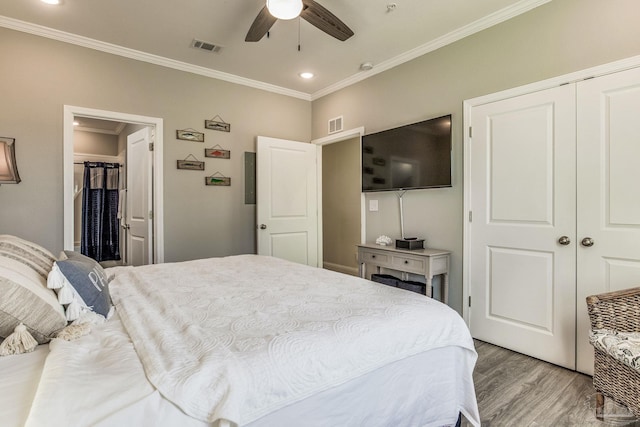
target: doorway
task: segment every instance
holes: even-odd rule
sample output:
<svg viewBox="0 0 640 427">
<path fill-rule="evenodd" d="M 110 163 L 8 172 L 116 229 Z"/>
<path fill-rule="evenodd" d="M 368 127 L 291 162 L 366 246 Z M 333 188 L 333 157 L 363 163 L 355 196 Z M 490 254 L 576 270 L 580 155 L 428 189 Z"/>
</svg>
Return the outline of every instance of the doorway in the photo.
<svg viewBox="0 0 640 427">
<path fill-rule="evenodd" d="M 361 142 L 359 137 L 355 137 L 335 143 L 322 146 L 322 182 L 323 254 L 323 268 L 355 276 L 359 274 L 356 246 L 361 243 L 360 223 L 361 219 L 360 195 L 362 191 L 360 162 L 361 152 Z"/>
<path fill-rule="evenodd" d="M 319 200 L 318 205 L 320 211 L 319 220 L 319 257 L 320 267 L 348 274 L 357 275 L 358 271 L 356 259 L 357 255 L 356 245 L 366 241 L 365 197 L 361 190 L 361 139 L 364 132 L 364 127 L 348 130 L 311 141 L 321 148 L 318 153 L 318 183 L 319 187 L 318 196 Z M 342 203 L 338 200 L 331 200 L 333 196 L 331 193 L 332 187 L 339 185 L 339 176 L 328 177 L 324 175 L 338 172 L 343 179 L 356 180 L 358 189 L 350 189 L 347 198 L 359 197 L 358 202 L 348 201 Z M 347 225 L 351 228 L 347 234 L 327 232 L 337 219 L 344 222 L 344 218 L 340 219 L 341 215 L 348 215 Z M 349 163 L 338 166 L 350 169 L 345 173 L 333 167 L 327 163 L 345 161 Z M 342 208 L 348 206 L 349 213 L 339 212 Z M 347 153 L 351 160 L 341 157 Z M 353 152 L 354 146 L 357 152 L 354 159 Z M 352 228 L 356 227 L 357 231 L 353 232 Z"/>
<path fill-rule="evenodd" d="M 149 178 L 145 188 L 148 192 L 149 198 L 149 204 L 147 212 L 153 219 L 149 231 L 151 235 L 149 255 L 143 263 L 160 263 L 164 261 L 163 208 L 163 120 L 158 118 L 71 106 L 64 106 L 64 115 L 63 169 L 64 177 L 64 219 L 63 236 L 65 250 L 77 250 L 75 234 L 78 213 L 76 205 L 77 183 L 76 163 L 80 162 L 81 158 L 75 156 L 74 143 L 74 120 L 83 121 L 94 126 L 93 130 L 99 129 L 100 123 L 122 128 L 117 132 L 124 135 L 124 150 L 119 149 L 117 155 L 104 157 L 95 160 L 112 160 L 126 166 L 127 160 L 125 155 L 127 142 L 126 135 L 140 129 L 148 129 L 151 143 L 147 145 L 150 151 Z M 121 175 L 124 179 L 124 169 Z"/>
<path fill-rule="evenodd" d="M 294 253 L 298 254 L 289 258 L 305 264 L 309 263 L 308 256 L 301 260 L 300 254 L 307 254 L 312 251 L 314 252 L 314 260 L 311 265 L 357 275 L 357 268 L 339 266 L 335 263 L 330 265 L 324 262 L 324 247 L 334 247 L 342 243 L 345 253 L 353 252 L 354 264 L 356 259 L 356 244 L 365 242 L 366 234 L 366 229 L 364 205 L 364 195 L 361 191 L 361 162 L 359 154 L 361 147 L 361 138 L 364 133 L 363 127 L 345 131 L 311 141 L 317 148 L 317 155 L 316 159 L 317 171 L 317 186 L 317 226 L 317 238 L 313 239 L 317 242 L 317 250 L 304 249 L 296 252 L 288 245 L 284 245 L 285 241 L 278 242 L 281 246 L 279 250 L 281 254 L 289 254 Z M 325 237 L 329 240 L 325 246 L 324 225 L 324 219 L 326 212 L 323 206 L 323 147 L 342 142 L 348 142 L 356 138 L 357 152 L 354 161 L 350 163 L 348 167 L 353 168 L 355 173 L 358 190 L 354 194 L 359 194 L 359 218 L 351 222 L 359 225 L 358 237 L 354 238 L 352 243 L 334 242 L 331 235 Z M 258 254 L 272 254 L 273 245 L 269 236 L 274 229 L 266 222 L 267 216 L 263 217 L 259 214 L 270 210 L 257 208 Z M 278 179 L 282 181 L 293 179 L 289 177 L 287 168 L 278 168 L 280 175 Z M 261 192 L 258 188 L 258 194 L 262 193 L 262 198 L 268 200 L 271 196 L 267 185 Z M 263 239 L 259 238 L 261 232 L 265 235 Z M 300 232 L 296 236 L 302 236 L 306 233 Z M 289 203 L 281 205 L 290 208 Z M 258 186 L 261 181 L 257 175 Z M 280 256 L 288 259 L 288 256 Z M 304 143 L 297 144 L 308 145 Z"/>
</svg>

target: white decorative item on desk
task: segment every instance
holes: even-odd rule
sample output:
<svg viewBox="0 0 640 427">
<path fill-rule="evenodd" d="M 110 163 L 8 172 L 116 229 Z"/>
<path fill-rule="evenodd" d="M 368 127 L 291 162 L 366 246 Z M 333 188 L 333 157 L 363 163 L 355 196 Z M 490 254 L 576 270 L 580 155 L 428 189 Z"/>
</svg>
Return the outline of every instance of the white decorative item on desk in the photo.
<svg viewBox="0 0 640 427">
<path fill-rule="evenodd" d="M 390 244 L 394 241 L 391 238 L 385 235 L 382 235 L 376 239 L 376 244 L 384 246 L 392 245 Z"/>
</svg>

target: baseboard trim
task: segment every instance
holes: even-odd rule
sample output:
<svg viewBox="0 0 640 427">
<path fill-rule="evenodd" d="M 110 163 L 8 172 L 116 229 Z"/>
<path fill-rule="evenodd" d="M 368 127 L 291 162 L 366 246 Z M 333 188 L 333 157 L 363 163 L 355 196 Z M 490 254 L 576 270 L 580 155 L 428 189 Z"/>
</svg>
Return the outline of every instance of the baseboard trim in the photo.
<svg viewBox="0 0 640 427">
<path fill-rule="evenodd" d="M 359 269 L 355 267 L 351 267 L 333 263 L 325 262 L 323 262 L 323 268 L 327 269 L 328 270 L 334 271 L 354 276 L 359 276 Z"/>
</svg>

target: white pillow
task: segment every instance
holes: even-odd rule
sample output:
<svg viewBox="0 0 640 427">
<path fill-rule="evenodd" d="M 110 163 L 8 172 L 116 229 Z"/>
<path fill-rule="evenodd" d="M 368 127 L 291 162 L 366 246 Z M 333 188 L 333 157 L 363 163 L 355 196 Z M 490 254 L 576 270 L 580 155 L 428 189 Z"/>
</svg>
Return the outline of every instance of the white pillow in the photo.
<svg viewBox="0 0 640 427">
<path fill-rule="evenodd" d="M 67 325 L 64 310 L 58 302 L 55 292 L 46 288 L 46 279 L 42 277 L 39 271 L 20 261 L 11 257 L 0 254 L 0 311 L 0 338 L 7 338 L 21 322 L 39 343 L 47 343 L 56 333 Z"/>
<path fill-rule="evenodd" d="M 41 246 L 15 236 L 9 235 L 0 235 L 0 257 L 11 258 L 24 264 L 35 271 L 46 280 L 56 258 L 47 250 Z"/>
</svg>

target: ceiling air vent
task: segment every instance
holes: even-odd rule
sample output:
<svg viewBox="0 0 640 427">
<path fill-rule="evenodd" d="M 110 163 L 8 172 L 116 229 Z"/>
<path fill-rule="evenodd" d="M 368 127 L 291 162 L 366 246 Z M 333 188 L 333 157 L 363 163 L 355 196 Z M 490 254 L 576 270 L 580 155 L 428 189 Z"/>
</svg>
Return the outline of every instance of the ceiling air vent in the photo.
<svg viewBox="0 0 640 427">
<path fill-rule="evenodd" d="M 343 129 L 343 116 L 340 116 L 329 120 L 328 125 L 328 133 L 330 134 L 342 131 Z"/>
<path fill-rule="evenodd" d="M 191 47 L 198 49 L 216 53 L 217 52 L 221 51 L 221 46 L 212 43 L 194 39 L 191 44 Z"/>
</svg>

